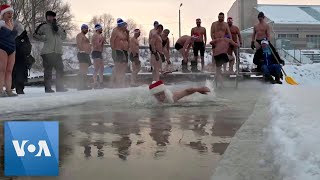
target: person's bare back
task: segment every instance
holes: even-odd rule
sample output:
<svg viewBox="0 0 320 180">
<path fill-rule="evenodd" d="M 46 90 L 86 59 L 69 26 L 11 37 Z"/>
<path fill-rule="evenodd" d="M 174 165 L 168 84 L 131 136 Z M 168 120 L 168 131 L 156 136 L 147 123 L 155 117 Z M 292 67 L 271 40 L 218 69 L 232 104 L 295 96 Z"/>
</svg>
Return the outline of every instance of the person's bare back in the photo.
<svg viewBox="0 0 320 180">
<path fill-rule="evenodd" d="M 161 54 L 163 54 L 162 40 L 161 35 L 160 35 L 156 33 L 156 34 L 153 35 L 152 40 L 153 42 L 154 40 L 154 43 L 155 51 Z"/>
<path fill-rule="evenodd" d="M 177 43 L 183 46 L 187 45 L 188 46 L 191 42 L 191 36 L 185 35 L 183 36 L 182 36 L 178 39 L 176 43 Z"/>
<path fill-rule="evenodd" d="M 233 41 L 233 40 L 226 38 L 216 38 L 215 40 L 211 41 L 210 45 L 215 45 L 214 57 L 215 56 L 222 54 L 227 54 L 227 53 L 229 49 L 230 45 L 232 45 L 236 47 L 238 47 L 238 44 Z"/>
<path fill-rule="evenodd" d="M 240 33 L 240 31 L 238 27 L 233 25 L 231 26 L 229 26 L 230 31 L 232 36 L 232 39 L 233 41 L 238 43 L 239 42 L 240 42 L 238 38 L 238 37 Z"/>
</svg>

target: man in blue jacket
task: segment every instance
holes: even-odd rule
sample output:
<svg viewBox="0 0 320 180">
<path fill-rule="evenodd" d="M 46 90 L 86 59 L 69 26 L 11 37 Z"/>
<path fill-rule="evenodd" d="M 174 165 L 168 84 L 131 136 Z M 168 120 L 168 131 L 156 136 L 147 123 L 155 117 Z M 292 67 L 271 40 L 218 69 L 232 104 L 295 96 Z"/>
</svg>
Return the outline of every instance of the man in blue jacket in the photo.
<svg viewBox="0 0 320 180">
<path fill-rule="evenodd" d="M 270 46 L 269 48 L 269 43 L 267 40 L 263 40 L 261 43 L 263 53 L 263 56 L 261 60 L 261 70 L 263 73 L 266 81 L 268 81 L 273 84 L 282 84 L 281 80 L 280 82 L 281 70 L 281 65 L 277 63 L 273 63 L 275 62 L 274 59 L 275 58 L 271 51 Z M 274 80 L 272 76 L 276 77 L 275 78 Z"/>
</svg>

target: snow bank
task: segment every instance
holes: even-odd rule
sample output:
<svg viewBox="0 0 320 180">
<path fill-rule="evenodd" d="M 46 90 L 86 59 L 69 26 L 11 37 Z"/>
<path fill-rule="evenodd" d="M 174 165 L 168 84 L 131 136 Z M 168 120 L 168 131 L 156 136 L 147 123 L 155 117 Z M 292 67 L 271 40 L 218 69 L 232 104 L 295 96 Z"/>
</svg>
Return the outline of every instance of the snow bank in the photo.
<svg viewBox="0 0 320 180">
<path fill-rule="evenodd" d="M 319 94 L 320 90 L 320 64 L 307 64 L 309 65 L 297 66 L 285 66 L 285 69 L 289 75 L 293 77 L 301 85 L 295 86 L 286 85 L 282 86 L 273 86 L 270 95 L 272 100 L 271 105 L 272 121 L 271 121 L 269 141 L 274 150 L 275 162 L 280 168 L 280 173 L 283 177 L 283 180 L 313 180 L 320 179 L 320 142 L 319 135 L 320 123 L 319 119 L 320 115 L 319 106 L 320 98 Z"/>
</svg>

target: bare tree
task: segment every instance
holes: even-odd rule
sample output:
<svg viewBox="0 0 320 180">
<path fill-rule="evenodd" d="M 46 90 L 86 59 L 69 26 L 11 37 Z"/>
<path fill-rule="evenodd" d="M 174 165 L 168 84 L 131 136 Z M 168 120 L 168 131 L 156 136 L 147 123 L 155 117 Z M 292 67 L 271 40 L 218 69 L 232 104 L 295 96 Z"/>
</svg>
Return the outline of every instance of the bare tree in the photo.
<svg viewBox="0 0 320 180">
<path fill-rule="evenodd" d="M 110 14 L 105 13 L 99 16 L 94 16 L 90 22 L 90 26 L 94 27 L 95 24 L 101 24 L 101 25 L 103 28 L 103 34 L 106 38 L 107 43 L 109 44 L 109 41 L 111 36 L 112 30 L 114 27 L 113 23 L 114 23 L 115 20 L 114 17 Z"/>
<path fill-rule="evenodd" d="M 136 22 L 132 19 L 128 19 L 126 22 L 128 26 L 127 25 L 127 29 L 131 32 L 135 30 L 133 29 L 137 29 L 138 26 Z"/>
<path fill-rule="evenodd" d="M 57 14 L 57 20 L 60 25 L 64 29 L 69 33 L 73 30 L 75 26 L 72 22 L 73 15 L 71 13 L 69 4 L 63 2 L 63 0 L 11 0 L 11 4 L 15 11 L 14 17 L 22 23 L 29 32 L 34 32 L 36 25 L 45 22 L 45 12 L 49 10 L 55 11 Z"/>
</svg>

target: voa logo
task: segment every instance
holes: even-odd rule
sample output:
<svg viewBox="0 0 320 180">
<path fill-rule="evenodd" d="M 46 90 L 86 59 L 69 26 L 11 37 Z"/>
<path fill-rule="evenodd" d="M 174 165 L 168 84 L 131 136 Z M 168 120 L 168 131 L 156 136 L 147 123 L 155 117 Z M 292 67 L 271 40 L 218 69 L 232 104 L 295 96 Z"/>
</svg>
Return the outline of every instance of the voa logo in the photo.
<svg viewBox="0 0 320 180">
<path fill-rule="evenodd" d="M 16 153 L 18 157 L 24 157 L 26 153 L 25 154 L 25 150 L 26 144 L 27 146 L 26 150 L 30 153 L 35 153 L 37 150 L 37 155 L 36 153 L 35 157 L 41 157 L 42 155 L 42 154 L 46 157 L 51 157 L 51 154 L 46 141 L 44 140 L 39 140 L 38 144 L 37 145 L 31 144 L 27 145 L 27 142 L 28 144 L 29 140 L 24 140 L 21 142 L 20 142 L 17 140 L 13 140 L 12 143 L 14 147 Z"/>
</svg>

